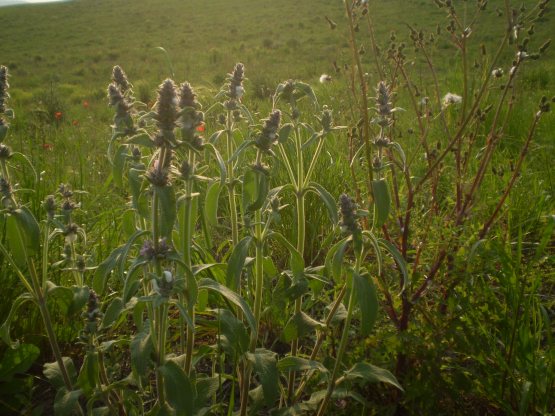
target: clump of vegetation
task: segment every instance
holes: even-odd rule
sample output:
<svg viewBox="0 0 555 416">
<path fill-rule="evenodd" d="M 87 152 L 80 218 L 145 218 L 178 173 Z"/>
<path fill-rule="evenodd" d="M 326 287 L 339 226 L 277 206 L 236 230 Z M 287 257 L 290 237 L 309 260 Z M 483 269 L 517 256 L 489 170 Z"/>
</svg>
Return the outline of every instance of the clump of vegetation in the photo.
<svg viewBox="0 0 555 416">
<path fill-rule="evenodd" d="M 320 95 L 310 84 L 293 78 L 279 83 L 267 102 L 249 101 L 248 66 L 237 62 L 209 106 L 192 82 L 176 79 L 170 56 L 163 48 L 171 75 L 152 94 L 144 78 L 134 85 L 122 67 L 114 65 L 106 95 L 111 112 L 111 135 L 105 143 L 109 179 L 96 187 L 61 185 L 49 196 L 42 170 L 44 155 L 24 154 L 7 146 L 17 133 L 9 94 L 8 69 L 0 65 L 0 260 L 20 291 L 0 329 L 7 350 L 0 364 L 0 383 L 10 385 L 38 358 L 38 343 L 17 325 L 27 306 L 34 304 L 50 347 L 41 375 L 50 382 L 55 414 L 182 415 L 223 414 L 425 414 L 434 412 L 519 414 L 551 412 L 554 363 L 550 317 L 552 283 L 540 277 L 554 266 L 549 260 L 555 222 L 545 215 L 553 206 L 548 196 L 541 197 L 528 216 L 514 211 L 515 191 L 527 180 L 525 167 L 552 100 L 544 96 L 533 108 L 518 103 L 527 97 L 519 90 L 519 78 L 549 49 L 549 41 L 534 36 L 549 3 L 541 0 L 531 8 L 515 8 L 506 0 L 498 13 L 504 19 L 498 44 L 485 46 L 473 40 L 488 6 L 486 0 L 456 5 L 447 0 L 434 1 L 447 20 L 447 27 L 419 28 L 408 25 L 407 40 L 393 31 L 385 41 L 376 34 L 382 23 L 374 20 L 369 1 L 343 1 L 345 19 L 324 17 L 323 25 L 348 37 L 348 58 L 341 54 L 333 63 L 334 76 L 322 74 Z M 455 80 L 442 76 L 434 53 L 448 47 L 456 50 L 461 77 Z M 7 409 L 30 411 L 20 390 Z M 97 168 L 92 153 L 81 165 L 80 174 Z M 121 200 L 121 207 L 102 206 L 103 195 Z M 330 90 L 341 98 L 321 106 Z M 68 122 L 57 115 L 56 136 Z M 57 142 L 47 151 L 59 152 Z"/>
</svg>

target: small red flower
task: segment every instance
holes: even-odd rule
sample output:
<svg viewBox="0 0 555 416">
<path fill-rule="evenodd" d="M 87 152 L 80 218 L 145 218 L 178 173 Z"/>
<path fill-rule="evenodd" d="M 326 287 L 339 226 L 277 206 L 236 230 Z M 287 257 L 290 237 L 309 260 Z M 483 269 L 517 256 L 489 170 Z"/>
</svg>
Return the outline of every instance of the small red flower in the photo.
<svg viewBox="0 0 555 416">
<path fill-rule="evenodd" d="M 73 120 L 72 123 L 73 126 L 77 126 L 79 125 L 79 121 L 77 120 Z"/>
<path fill-rule="evenodd" d="M 59 122 L 59 119 L 60 121 L 63 115 L 62 112 L 59 111 L 54 114 L 54 115 L 57 121 L 58 120 Z"/>
<path fill-rule="evenodd" d="M 53 150 L 54 145 L 50 143 L 43 143 L 42 146 L 43 149 L 46 150 L 51 150 L 49 151 Z"/>
<path fill-rule="evenodd" d="M 204 132 L 205 130 L 205 123 L 201 123 L 200 125 L 196 127 L 196 131 L 200 132 Z"/>
<path fill-rule="evenodd" d="M 86 99 L 84 102 L 83 100 L 83 107 L 86 109 L 90 108 L 89 107 L 89 103 Z"/>
</svg>

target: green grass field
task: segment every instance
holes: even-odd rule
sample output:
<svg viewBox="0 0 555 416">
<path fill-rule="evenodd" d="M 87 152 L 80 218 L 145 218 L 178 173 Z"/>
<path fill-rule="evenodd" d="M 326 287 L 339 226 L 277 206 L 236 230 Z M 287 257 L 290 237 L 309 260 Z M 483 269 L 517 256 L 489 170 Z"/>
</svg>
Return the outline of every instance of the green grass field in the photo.
<svg viewBox="0 0 555 416">
<path fill-rule="evenodd" d="M 43 374 L 42 365 L 57 359 L 43 331 L 44 310 L 25 305 L 11 322 L 11 337 L 26 346 L 12 351 L 6 343 L 6 327 L 0 331 L 0 414 L 67 414 L 144 414 L 203 415 L 199 403 L 185 405 L 179 398 L 188 387 L 206 394 L 206 414 L 245 414 L 247 401 L 252 415 L 351 414 L 553 415 L 555 391 L 555 256 L 555 111 L 538 114 L 538 102 L 555 94 L 555 49 L 551 46 L 535 60 L 516 61 L 518 44 L 532 55 L 549 39 L 555 39 L 555 18 L 550 8 L 503 48 L 498 59 L 503 76 L 489 80 L 489 67 L 508 26 L 504 0 L 491 0 L 475 22 L 476 1 L 454 1 L 459 27 L 472 27 L 463 52 L 447 29 L 452 20 L 430 0 L 372 0 L 353 30 L 368 95 L 369 121 L 359 111 L 364 105 L 343 1 L 320 0 L 163 0 L 77 0 L 56 4 L 0 7 L 0 64 L 10 69 L 8 106 L 16 112 L 5 143 L 28 158 L 35 171 L 18 155 L 2 168 L 2 181 L 10 173 L 17 200 L 39 219 L 41 237 L 49 229 L 41 202 L 63 183 L 71 185 L 78 208 L 71 219 L 87 232 L 87 242 L 78 244 L 87 267 L 83 284 L 75 285 L 68 239 L 53 240 L 44 257 L 28 254 L 23 275 L 42 264 L 46 277 L 60 288 L 48 305 L 62 354 L 72 358 L 79 374 L 72 387 L 81 389 L 64 411 L 58 406 L 69 385 Z M 177 161 L 170 178 L 180 201 L 193 201 L 193 188 L 202 206 L 178 204 L 177 214 L 156 199 L 158 185 L 143 178 L 163 159 L 165 145 L 153 145 L 159 125 L 156 88 L 167 78 L 192 83 L 205 112 L 201 130 L 207 138 L 231 122 L 233 133 L 214 142 L 229 176 L 211 209 L 221 166 L 217 160 L 197 162 L 211 152 L 173 149 L 175 159 L 189 161 L 200 173 L 180 189 Z M 173 302 L 141 307 L 141 300 L 161 291 L 150 279 L 163 279 L 162 265 L 183 276 L 186 266 L 204 276 L 203 264 L 216 263 L 205 274 L 244 296 L 247 307 L 205 293 L 191 306 L 182 293 L 170 292 Z M 274 156 L 256 144 L 232 158 L 240 143 L 267 133 L 257 125 L 272 109 L 275 88 L 286 79 L 311 84 L 319 103 L 280 98 L 281 122 L 293 125 L 288 144 L 273 146 Z M 114 65 L 121 65 L 133 85 L 133 95 L 143 113 L 132 112 L 134 127 L 145 128 L 150 141 L 125 142 L 131 135 L 113 139 L 114 110 L 106 95 Z M 107 316 L 122 302 L 119 315 L 94 338 L 82 339 L 85 299 L 75 287 L 93 287 L 106 264 L 124 244 L 127 256 L 104 274 L 110 282 L 100 295 L 100 310 Z M 330 200 L 316 191 L 282 193 L 278 222 L 273 222 L 271 197 L 250 214 L 246 207 L 263 182 L 249 183 L 249 166 L 269 171 L 269 188 L 294 189 L 294 175 L 304 175 L 314 158 L 313 180 L 328 190 Z M 6 204 L 0 224 L 2 297 L 0 324 L 8 318 L 13 301 L 25 291 L 4 247 L 13 248 L 15 212 Z M 355 197 L 361 210 L 351 214 L 375 240 L 364 234 L 364 245 L 373 249 L 357 258 L 356 233 L 339 249 L 343 237 L 331 214 L 342 192 Z M 241 112 L 254 122 L 232 122 L 219 92 L 237 62 L 246 65 Z M 171 227 L 180 263 L 169 258 L 136 267 L 149 237 L 156 242 L 168 216 L 177 222 Z M 393 90 L 388 100 L 401 109 L 385 116 L 389 124 L 380 127 L 375 92 L 382 71 Z M 322 106 L 332 109 L 335 125 L 346 127 L 329 133 L 324 146 L 302 145 L 319 129 Z M 361 295 L 352 310 L 346 294 L 339 313 L 348 324 L 321 323 L 341 292 L 342 282 Z M 372 140 L 380 135 L 399 144 L 405 155 L 371 144 L 380 165 L 371 169 L 363 139 L 365 122 Z M 290 329 L 297 331 L 303 364 L 295 363 L 296 380 L 279 365 L 290 353 Z M 380 192 L 366 187 L 368 170 L 386 185 L 388 211 L 380 221 Z M 537 1 L 510 2 L 515 15 L 527 22 L 538 13 Z M 185 347 L 182 313 L 196 320 L 194 354 Z M 336 373 L 364 361 L 386 369 L 386 373 L 344 372 L 341 378 Z M 308 291 L 293 299 L 299 271 L 299 251 Z M 302 152 L 305 164 L 288 173 L 286 161 Z M 250 309 L 259 329 L 257 340 L 248 339 Z M 447 93 L 462 95 L 469 91 L 459 104 L 440 103 Z M 232 236 L 235 224 L 241 238 L 264 242 L 244 247 Z M 130 180 L 133 168 L 141 173 L 140 198 Z M 260 223 L 284 237 L 266 241 Z M 111 160 L 119 152 L 123 152 L 120 180 Z M 151 350 L 140 346 L 150 324 L 153 340 Z M 369 333 L 364 332 L 372 311 L 375 292 L 377 309 Z M 287 390 L 303 385 L 307 376 L 306 391 L 296 398 Z M 236 192 L 238 218 L 232 215 L 230 188 Z M 311 347 L 322 333 L 322 350 L 311 356 Z M 429 180 L 414 199 L 412 193 L 422 178 Z M 422 49 L 409 38 L 422 30 Z M 293 321 L 301 309 L 312 321 Z M 472 99 L 481 100 L 475 116 L 471 115 Z M 132 152 L 140 147 L 142 158 L 132 160 Z M 242 284 L 230 287 L 233 272 Z M 390 57 L 402 50 L 402 64 Z M 331 82 L 319 82 L 321 74 L 330 74 Z M 84 302 L 70 313 L 80 294 Z M 14 364 L 14 354 L 20 354 L 21 368 Z M 374 54 L 372 33 L 381 55 Z M 291 115 L 299 109 L 302 123 Z M 354 10 L 365 10 L 364 0 Z M 405 391 L 396 390 L 397 379 Z"/>
</svg>

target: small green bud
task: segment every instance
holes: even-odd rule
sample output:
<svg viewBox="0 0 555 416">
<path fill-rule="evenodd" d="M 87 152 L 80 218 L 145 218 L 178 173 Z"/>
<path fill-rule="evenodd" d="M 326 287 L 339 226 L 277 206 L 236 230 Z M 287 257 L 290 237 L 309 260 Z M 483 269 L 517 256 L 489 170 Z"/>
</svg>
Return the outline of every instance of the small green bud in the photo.
<svg viewBox="0 0 555 416">
<path fill-rule="evenodd" d="M 54 218 L 57 206 L 54 195 L 48 195 L 43 203 L 43 206 L 46 212 L 47 212 L 47 216 L 48 220 L 52 220 Z"/>
<path fill-rule="evenodd" d="M 11 150 L 9 147 L 2 144 L 0 144 L 0 160 L 4 160 L 4 161 L 10 158 L 11 156 Z"/>
</svg>

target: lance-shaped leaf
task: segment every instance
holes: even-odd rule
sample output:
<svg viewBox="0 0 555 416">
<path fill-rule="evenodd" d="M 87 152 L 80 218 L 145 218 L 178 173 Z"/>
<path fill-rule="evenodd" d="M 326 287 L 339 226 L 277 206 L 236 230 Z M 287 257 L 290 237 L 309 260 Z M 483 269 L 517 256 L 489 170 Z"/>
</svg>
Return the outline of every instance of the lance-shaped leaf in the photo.
<svg viewBox="0 0 555 416">
<path fill-rule="evenodd" d="M 12 211 L 6 218 L 6 238 L 13 258 L 19 266 L 25 265 L 28 255 L 38 254 L 40 247 L 40 231 L 38 223 L 30 211 L 25 206 Z"/>
<path fill-rule="evenodd" d="M 231 311 L 227 309 L 215 309 L 216 316 L 216 320 L 208 320 L 201 323 L 205 327 L 210 327 L 219 332 L 220 336 L 219 340 L 222 348 L 230 357 L 240 357 L 248 350 L 249 342 L 249 337 L 244 323 L 235 317 Z"/>
<path fill-rule="evenodd" d="M 228 263 L 226 275 L 226 286 L 235 288 L 239 286 L 240 278 L 242 270 L 245 264 L 245 261 L 248 255 L 249 248 L 252 241 L 252 236 L 246 236 L 234 247 L 233 251 L 230 256 L 227 263 Z"/>
<path fill-rule="evenodd" d="M 10 335 L 10 329 L 12 321 L 16 315 L 19 308 L 24 304 L 29 301 L 35 301 L 31 294 L 27 293 L 23 293 L 15 299 L 13 303 L 9 313 L 6 319 L 0 328 L 0 337 L 6 344 L 12 348 L 16 348 L 19 342 L 12 342 Z"/>
<path fill-rule="evenodd" d="M 148 134 L 149 133 L 143 132 L 145 133 L 140 133 L 133 136 L 126 140 L 126 144 L 133 144 L 147 147 L 148 148 L 154 148 L 155 144 L 152 140 Z"/>
<path fill-rule="evenodd" d="M 82 394 L 82 391 L 80 389 L 76 390 L 68 391 L 63 387 L 58 390 L 54 402 L 54 414 L 58 416 L 70 416 L 74 414 L 79 411 L 80 406 L 79 402 L 79 398 Z"/>
<path fill-rule="evenodd" d="M 376 257 L 376 260 L 378 268 L 378 274 L 381 275 L 382 271 L 382 255 L 379 241 L 376 237 L 372 232 L 368 230 L 364 230 L 362 234 L 368 238 L 373 249 L 374 249 L 374 253 Z"/>
<path fill-rule="evenodd" d="M 60 309 L 63 314 L 68 314 L 72 303 L 74 295 L 72 290 L 70 288 L 62 286 L 58 286 L 48 280 L 45 296 L 47 300 L 47 303 L 51 305 L 53 301 Z"/>
<path fill-rule="evenodd" d="M 268 238 L 272 238 L 276 240 L 284 246 L 289 251 L 290 255 L 290 266 L 294 277 L 294 281 L 299 281 L 304 280 L 304 271 L 305 265 L 304 260 L 300 252 L 281 234 L 276 232 L 273 232 L 268 235 Z"/>
<path fill-rule="evenodd" d="M 150 356 L 154 349 L 150 334 L 150 325 L 145 324 L 142 331 L 137 334 L 132 340 L 130 344 L 130 353 L 132 368 L 141 376 L 146 376 L 149 368 L 152 362 Z"/>
<path fill-rule="evenodd" d="M 406 157 L 404 152 L 400 144 L 396 142 L 393 142 L 389 144 L 389 147 L 393 149 L 399 156 L 401 160 L 403 169 L 403 171 L 406 167 Z"/>
<path fill-rule="evenodd" d="M 40 355 L 40 350 L 37 346 L 30 344 L 21 344 L 14 348 L 9 348 L 5 351 L 1 361 L 0 362 L 0 383 L 10 383 L 15 375 L 25 373 Z"/>
<path fill-rule="evenodd" d="M 320 329 L 324 328 L 324 324 L 312 318 L 308 315 L 302 311 L 296 313 L 288 322 L 285 327 L 283 331 L 284 338 L 286 342 L 290 342 L 292 340 L 303 337 L 305 335 L 310 333 L 316 329 Z"/>
<path fill-rule="evenodd" d="M 59 366 L 57 361 L 49 363 L 45 363 L 43 367 L 43 374 L 50 382 L 55 388 L 60 388 L 65 386 L 64 380 Z M 71 383 L 75 382 L 77 375 L 73 361 L 70 357 L 62 357 L 62 361 L 65 368 L 68 374 Z"/>
<path fill-rule="evenodd" d="M 160 209 L 160 233 L 162 237 L 166 237 L 168 241 L 171 241 L 172 232 L 176 218 L 176 213 L 177 209 L 176 204 L 176 198 L 174 188 L 171 186 L 166 186 L 162 187 L 156 187 L 155 191 L 159 197 Z"/>
<path fill-rule="evenodd" d="M 296 99 L 299 99 L 305 96 L 307 96 L 315 107 L 318 108 L 318 101 L 314 92 L 312 88 L 309 84 L 303 82 L 297 81 L 295 81 L 295 85 L 294 83 L 295 89 L 294 93 Z"/>
<path fill-rule="evenodd" d="M 361 313 L 361 333 L 365 336 L 369 334 L 377 318 L 378 306 L 378 299 L 376 289 L 369 275 L 360 275 L 354 271 L 352 271 L 353 279 L 353 290 L 355 290 L 356 299 L 358 303 Z"/>
<path fill-rule="evenodd" d="M 222 186 L 219 182 L 212 182 L 208 187 L 206 192 L 205 201 L 205 213 L 207 222 L 211 226 L 217 226 L 217 215 L 219 198 Z"/>
<path fill-rule="evenodd" d="M 218 164 L 219 169 L 220 173 L 220 185 L 223 186 L 225 185 L 227 176 L 227 171 L 225 162 L 223 158 L 215 146 L 210 143 L 206 143 L 204 148 L 208 149 L 215 159 Z"/>
<path fill-rule="evenodd" d="M 123 174 L 125 165 L 128 155 L 128 145 L 120 145 L 116 151 L 113 160 L 112 171 L 112 175 L 114 182 L 116 186 L 121 188 L 123 185 Z"/>
<path fill-rule="evenodd" d="M 128 174 L 128 180 L 129 188 L 132 198 L 131 204 L 134 209 L 138 211 L 142 210 L 141 205 L 141 191 L 144 179 L 145 169 L 136 167 L 129 169 Z"/>
<path fill-rule="evenodd" d="M 158 370 L 163 376 L 165 381 L 164 386 L 167 399 L 169 403 L 173 408 L 176 415 L 193 416 L 195 406 L 196 392 L 189 378 L 182 368 L 175 362 L 169 359 L 165 364 L 158 368 Z"/>
<path fill-rule="evenodd" d="M 120 297 L 115 297 L 112 301 L 107 307 L 102 320 L 100 328 L 103 329 L 110 327 L 121 315 L 125 307 L 125 305 Z"/>
<path fill-rule="evenodd" d="M 365 362 L 359 362 L 350 369 L 345 372 L 343 376 L 338 379 L 336 383 L 338 385 L 345 380 L 361 380 L 368 383 L 374 383 L 381 382 L 389 384 L 397 388 L 402 391 L 404 391 L 394 375 L 387 370 Z"/>
<path fill-rule="evenodd" d="M 325 268 L 327 272 L 332 275 L 335 280 L 339 280 L 341 277 L 341 272 L 343 261 L 343 259 L 347 245 L 351 239 L 350 235 L 332 246 L 328 252 L 325 259 Z"/>
<path fill-rule="evenodd" d="M 89 295 L 90 291 L 87 286 L 71 286 L 70 290 L 72 291 L 73 295 L 72 301 L 69 306 L 68 310 L 68 314 L 73 314 L 81 311 L 89 299 Z"/>
<path fill-rule="evenodd" d="M 91 393 L 99 383 L 99 366 L 98 353 L 93 351 L 86 352 L 85 358 L 81 367 L 80 373 L 77 379 L 77 384 L 83 391 L 87 396 Z"/>
<path fill-rule="evenodd" d="M 319 184 L 312 181 L 309 185 L 308 190 L 313 192 L 317 194 L 325 205 L 332 224 L 337 224 L 339 221 L 336 202 L 332 195 L 322 186 Z"/>
<path fill-rule="evenodd" d="M 387 220 L 390 212 L 390 208 L 391 204 L 389 192 L 386 180 L 384 179 L 380 179 L 372 181 L 372 186 L 374 201 L 374 226 L 378 228 L 382 226 Z"/>
<path fill-rule="evenodd" d="M 288 356 L 278 361 L 277 366 L 278 370 L 283 373 L 287 373 L 291 371 L 306 371 L 308 370 L 319 371 L 323 373 L 327 373 L 328 371 L 326 367 L 321 363 L 317 361 L 307 359 L 296 356 Z"/>
<path fill-rule="evenodd" d="M 244 315 L 244 316 L 252 331 L 252 336 L 256 336 L 258 331 L 255 318 L 249 306 L 243 298 L 233 291 L 227 287 L 222 285 L 214 280 L 208 278 L 204 278 L 199 281 L 198 285 L 198 289 L 201 290 L 203 289 L 215 291 L 240 308 Z"/>
<path fill-rule="evenodd" d="M 253 146 L 256 142 L 253 140 L 245 140 L 239 145 L 233 154 L 229 159 L 230 162 L 235 161 L 248 147 Z"/>
<path fill-rule="evenodd" d="M 396 246 L 384 239 L 379 239 L 379 242 L 382 247 L 391 254 L 399 269 L 403 277 L 403 284 L 400 293 L 401 293 L 407 288 L 410 283 L 408 271 L 407 267 L 406 262 L 402 255 L 396 247 Z"/>
<path fill-rule="evenodd" d="M 209 143 L 215 144 L 217 141 L 226 130 L 224 129 L 220 130 L 219 130 L 213 133 L 208 140 Z"/>
<path fill-rule="evenodd" d="M 283 124 L 279 130 L 278 135 L 278 142 L 282 144 L 286 142 L 294 126 L 290 123 L 285 123 L 287 124 Z"/>
<path fill-rule="evenodd" d="M 279 377 L 277 365 L 276 353 L 261 348 L 256 350 L 254 354 L 248 352 L 246 355 L 247 360 L 253 364 L 254 371 L 258 376 L 263 389 L 264 399 L 267 406 L 271 407 L 279 397 Z"/>
<path fill-rule="evenodd" d="M 249 169 L 244 175 L 243 179 L 242 200 L 242 206 L 245 214 L 251 213 L 261 208 L 266 200 L 269 190 L 269 183 L 268 176 L 259 170 Z"/>
</svg>

